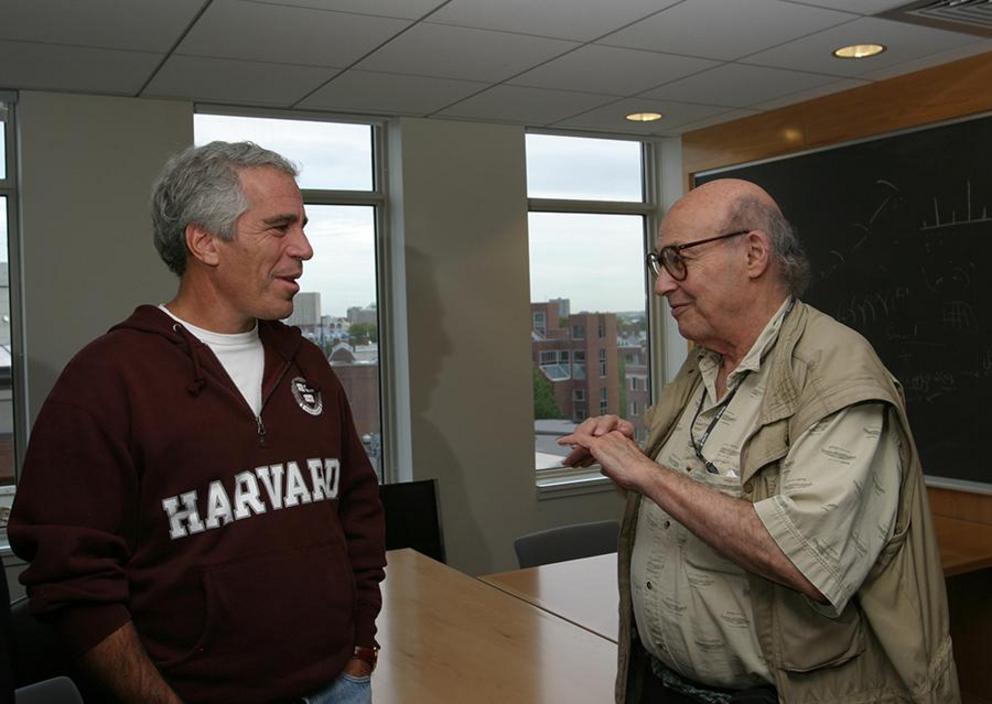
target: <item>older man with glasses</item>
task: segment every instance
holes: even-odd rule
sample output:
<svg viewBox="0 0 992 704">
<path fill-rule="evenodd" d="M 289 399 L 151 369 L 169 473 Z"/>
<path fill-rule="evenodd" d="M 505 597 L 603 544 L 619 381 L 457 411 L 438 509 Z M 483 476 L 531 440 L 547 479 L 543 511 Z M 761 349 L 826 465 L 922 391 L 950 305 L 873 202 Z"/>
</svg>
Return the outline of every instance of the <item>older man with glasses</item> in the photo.
<svg viewBox="0 0 992 704">
<path fill-rule="evenodd" d="M 945 590 L 920 467 L 900 387 L 861 336 L 799 300 L 810 272 L 799 242 L 771 196 L 752 183 L 727 178 L 698 187 L 673 206 L 662 223 L 658 251 L 647 255 L 657 294 L 666 298 L 682 335 L 696 345 L 649 415 L 650 436 L 643 450 L 633 442 L 631 425 L 611 415 L 589 419 L 559 443 L 572 446 L 567 465 L 600 464 L 604 473 L 629 492 L 620 542 L 620 645 L 616 701 L 624 704 L 698 702 L 960 702 L 949 634 Z"/>
</svg>

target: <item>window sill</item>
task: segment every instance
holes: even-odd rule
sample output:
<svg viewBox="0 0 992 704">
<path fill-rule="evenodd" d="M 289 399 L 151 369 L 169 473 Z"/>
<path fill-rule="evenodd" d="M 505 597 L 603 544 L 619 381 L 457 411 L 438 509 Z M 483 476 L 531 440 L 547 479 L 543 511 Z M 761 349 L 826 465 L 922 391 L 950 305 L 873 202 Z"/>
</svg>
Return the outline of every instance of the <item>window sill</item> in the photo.
<svg viewBox="0 0 992 704">
<path fill-rule="evenodd" d="M 615 484 L 608 478 L 602 474 L 598 466 L 593 466 L 579 470 L 568 468 L 558 468 L 538 471 L 536 481 L 538 500 L 556 499 L 595 493 L 600 493 L 617 490 Z"/>
</svg>

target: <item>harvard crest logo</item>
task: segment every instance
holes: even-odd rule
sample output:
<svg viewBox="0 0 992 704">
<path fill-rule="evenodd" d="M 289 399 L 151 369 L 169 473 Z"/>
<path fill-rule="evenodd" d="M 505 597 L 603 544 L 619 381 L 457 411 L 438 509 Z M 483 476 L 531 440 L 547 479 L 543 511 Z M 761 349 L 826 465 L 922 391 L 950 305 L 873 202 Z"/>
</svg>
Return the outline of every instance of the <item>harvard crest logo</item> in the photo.
<svg viewBox="0 0 992 704">
<path fill-rule="evenodd" d="M 308 384 L 306 380 L 301 377 L 295 377 L 290 384 L 291 390 L 294 398 L 303 411 L 313 416 L 317 416 L 321 414 L 322 410 L 322 397 L 320 392 Z"/>
</svg>

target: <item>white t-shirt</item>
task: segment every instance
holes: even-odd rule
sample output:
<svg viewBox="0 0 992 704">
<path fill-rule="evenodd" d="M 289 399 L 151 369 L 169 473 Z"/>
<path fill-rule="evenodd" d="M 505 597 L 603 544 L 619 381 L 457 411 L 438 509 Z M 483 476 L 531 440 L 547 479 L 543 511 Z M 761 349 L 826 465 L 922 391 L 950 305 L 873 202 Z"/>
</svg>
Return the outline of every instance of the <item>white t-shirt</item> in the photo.
<svg viewBox="0 0 992 704">
<path fill-rule="evenodd" d="M 262 382 L 264 367 L 264 350 L 258 334 L 258 323 L 250 330 L 243 333 L 223 334 L 197 327 L 178 317 L 166 308 L 164 304 L 158 307 L 185 327 L 189 332 L 211 349 L 256 416 L 260 413 L 262 402 Z"/>
</svg>

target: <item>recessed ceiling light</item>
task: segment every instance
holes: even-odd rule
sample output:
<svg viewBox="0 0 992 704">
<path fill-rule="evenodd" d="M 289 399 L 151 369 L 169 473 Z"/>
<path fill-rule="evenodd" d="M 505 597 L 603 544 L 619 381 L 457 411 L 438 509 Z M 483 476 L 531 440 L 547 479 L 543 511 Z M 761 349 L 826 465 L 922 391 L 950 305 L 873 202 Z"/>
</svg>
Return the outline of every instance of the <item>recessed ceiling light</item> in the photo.
<svg viewBox="0 0 992 704">
<path fill-rule="evenodd" d="M 639 112 L 635 113 L 632 113 L 625 116 L 627 120 L 638 122 L 649 122 L 659 120 L 664 116 L 660 113 L 654 112 Z"/>
<path fill-rule="evenodd" d="M 856 44 L 838 48 L 832 52 L 834 57 L 845 59 L 861 59 L 877 55 L 885 51 L 886 47 L 880 44 Z"/>
</svg>

